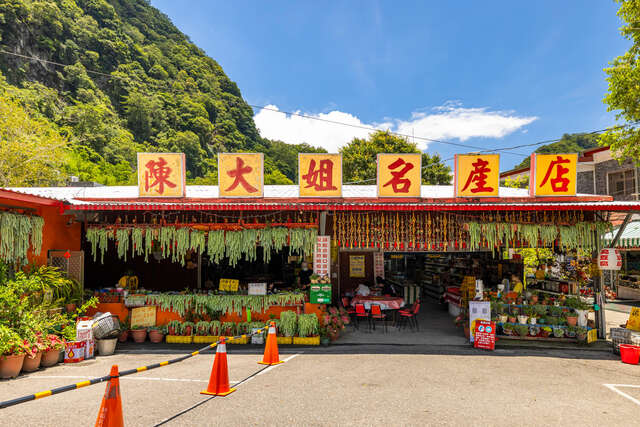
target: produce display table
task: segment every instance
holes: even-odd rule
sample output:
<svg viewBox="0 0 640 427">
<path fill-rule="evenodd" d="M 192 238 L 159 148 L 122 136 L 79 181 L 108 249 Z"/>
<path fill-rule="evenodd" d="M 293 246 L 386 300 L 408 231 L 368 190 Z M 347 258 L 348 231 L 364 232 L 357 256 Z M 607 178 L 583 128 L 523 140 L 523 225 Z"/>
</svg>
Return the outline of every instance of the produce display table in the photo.
<svg viewBox="0 0 640 427">
<path fill-rule="evenodd" d="M 368 311 L 371 307 L 371 305 L 378 304 L 382 310 L 393 310 L 402 308 L 404 305 L 404 299 L 399 297 L 371 296 L 364 296 L 358 295 L 353 298 L 351 302 L 351 306 L 355 307 L 356 304 L 363 304 Z"/>
</svg>

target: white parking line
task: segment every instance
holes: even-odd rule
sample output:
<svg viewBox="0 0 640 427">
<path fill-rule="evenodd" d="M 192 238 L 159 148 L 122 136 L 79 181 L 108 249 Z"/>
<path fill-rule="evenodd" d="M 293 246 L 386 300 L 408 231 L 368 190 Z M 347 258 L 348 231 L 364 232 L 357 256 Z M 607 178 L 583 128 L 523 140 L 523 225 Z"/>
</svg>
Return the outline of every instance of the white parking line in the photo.
<svg viewBox="0 0 640 427">
<path fill-rule="evenodd" d="M 628 399 L 637 405 L 640 406 L 640 400 L 639 400 L 620 390 L 618 390 L 618 387 L 636 388 L 640 388 L 640 385 L 617 384 L 616 384 L 602 384 L 606 387 L 620 395 Z"/>
</svg>

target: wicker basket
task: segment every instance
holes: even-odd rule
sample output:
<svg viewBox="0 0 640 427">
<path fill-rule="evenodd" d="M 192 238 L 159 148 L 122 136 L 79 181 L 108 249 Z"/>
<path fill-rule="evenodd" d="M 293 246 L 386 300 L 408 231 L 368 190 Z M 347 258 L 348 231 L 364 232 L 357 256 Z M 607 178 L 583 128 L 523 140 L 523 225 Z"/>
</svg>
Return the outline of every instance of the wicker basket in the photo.
<svg viewBox="0 0 640 427">
<path fill-rule="evenodd" d="M 92 325 L 92 329 L 94 338 L 99 339 L 106 339 L 117 338 L 121 332 L 119 320 L 117 316 L 109 313 L 106 313 L 96 318 Z"/>
<path fill-rule="evenodd" d="M 620 350 L 619 348 L 620 344 L 640 345 L 640 332 L 633 331 L 629 329 L 623 328 L 611 328 L 612 351 L 616 354 L 620 354 Z"/>
</svg>

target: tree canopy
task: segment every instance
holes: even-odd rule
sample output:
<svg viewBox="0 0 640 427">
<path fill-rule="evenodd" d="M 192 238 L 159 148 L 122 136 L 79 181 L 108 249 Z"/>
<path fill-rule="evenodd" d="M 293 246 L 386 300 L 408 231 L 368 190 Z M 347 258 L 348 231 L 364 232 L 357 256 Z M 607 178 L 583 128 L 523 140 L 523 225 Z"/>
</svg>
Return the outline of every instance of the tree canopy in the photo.
<svg viewBox="0 0 640 427">
<path fill-rule="evenodd" d="M 598 135 L 589 133 L 577 133 L 573 134 L 564 134 L 559 141 L 549 144 L 544 145 L 535 150 L 536 153 L 545 154 L 578 153 L 598 146 Z M 515 169 L 529 167 L 530 163 L 530 157 L 527 157 L 518 165 L 513 168 Z"/>
<path fill-rule="evenodd" d="M 340 150 L 343 157 L 343 181 L 361 184 L 375 184 L 377 153 L 420 153 L 416 145 L 405 138 L 397 136 L 387 131 L 376 131 L 367 138 L 355 138 L 347 145 Z M 430 155 L 422 152 L 422 184 L 451 184 L 451 168 L 443 163 L 438 154 Z"/>
<path fill-rule="evenodd" d="M 640 25 L 640 0 L 615 0 L 621 5 L 617 14 L 624 23 L 620 30 L 623 37 L 632 42 L 631 46 L 625 54 L 617 57 L 611 62 L 609 67 L 604 69 L 607 75 L 608 91 L 603 101 L 608 105 L 607 111 L 616 111 L 616 119 L 635 124 L 640 121 L 640 87 L 638 83 L 640 79 Z M 636 126 L 626 126 L 615 128 L 603 134 L 600 140 L 601 145 L 611 145 L 611 154 L 621 160 L 630 158 L 640 164 L 640 129 Z"/>
</svg>

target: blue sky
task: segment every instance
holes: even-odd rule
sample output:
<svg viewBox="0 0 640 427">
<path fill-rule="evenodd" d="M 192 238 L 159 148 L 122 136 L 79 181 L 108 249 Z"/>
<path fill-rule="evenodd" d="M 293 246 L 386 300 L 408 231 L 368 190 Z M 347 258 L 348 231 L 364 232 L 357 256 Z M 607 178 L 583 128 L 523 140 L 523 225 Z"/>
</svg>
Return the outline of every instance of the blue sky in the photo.
<svg viewBox="0 0 640 427">
<path fill-rule="evenodd" d="M 409 134 L 467 145 L 469 149 L 415 140 L 425 150 L 447 158 L 456 153 L 524 144 L 560 137 L 564 133 L 594 131 L 616 123 L 602 102 L 607 87 L 603 69 L 611 59 L 624 53 L 630 44 L 620 36 L 615 2 L 606 0 L 556 1 L 423 2 L 362 1 L 294 2 L 272 1 L 237 2 L 152 0 L 152 4 L 168 15 L 174 24 L 223 67 L 224 71 L 240 88 L 245 99 L 252 104 L 365 126 L 375 126 Z M 363 136 L 367 131 L 256 109 L 256 123 L 263 136 L 290 142 L 308 142 L 335 151 L 355 136 Z M 501 170 L 509 169 L 522 160 L 523 156 L 501 153 Z M 516 151 L 526 155 L 531 151 L 526 148 Z"/>
</svg>

